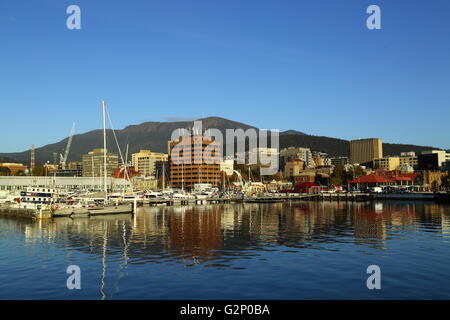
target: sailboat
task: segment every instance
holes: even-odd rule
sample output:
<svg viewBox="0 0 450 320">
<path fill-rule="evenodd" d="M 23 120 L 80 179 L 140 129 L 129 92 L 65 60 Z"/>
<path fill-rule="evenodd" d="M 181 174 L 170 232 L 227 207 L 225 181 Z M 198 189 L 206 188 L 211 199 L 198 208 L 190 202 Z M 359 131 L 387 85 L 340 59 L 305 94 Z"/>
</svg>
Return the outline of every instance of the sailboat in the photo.
<svg viewBox="0 0 450 320">
<path fill-rule="evenodd" d="M 85 217 L 99 215 L 124 214 L 133 213 L 133 207 L 130 203 L 128 204 L 109 203 L 108 200 L 107 166 L 106 132 L 106 106 L 105 101 L 102 101 L 103 121 L 103 148 L 104 154 L 103 172 L 104 204 L 96 204 L 94 199 L 90 197 L 79 198 L 79 203 L 59 205 L 52 212 L 52 217 Z"/>
<path fill-rule="evenodd" d="M 89 215 L 105 215 L 112 214 L 133 213 L 133 207 L 129 204 L 108 204 L 108 194 L 107 171 L 107 158 L 106 135 L 106 105 L 105 101 L 102 101 L 103 128 L 103 149 L 104 155 L 103 171 L 104 175 L 103 176 L 103 184 L 105 196 L 103 205 L 99 205 L 88 209 L 89 211 Z"/>
</svg>

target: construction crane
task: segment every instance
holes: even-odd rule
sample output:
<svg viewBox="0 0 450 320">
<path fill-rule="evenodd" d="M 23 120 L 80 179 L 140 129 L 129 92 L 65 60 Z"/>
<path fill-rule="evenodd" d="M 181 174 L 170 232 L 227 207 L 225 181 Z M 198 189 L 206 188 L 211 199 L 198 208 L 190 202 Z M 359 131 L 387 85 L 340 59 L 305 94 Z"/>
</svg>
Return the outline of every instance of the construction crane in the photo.
<svg viewBox="0 0 450 320">
<path fill-rule="evenodd" d="M 73 138 L 73 136 L 75 132 L 75 122 L 74 122 L 71 129 L 67 144 L 64 154 L 65 155 L 60 154 L 60 165 L 62 170 L 65 170 L 66 168 L 67 161 Z"/>
</svg>

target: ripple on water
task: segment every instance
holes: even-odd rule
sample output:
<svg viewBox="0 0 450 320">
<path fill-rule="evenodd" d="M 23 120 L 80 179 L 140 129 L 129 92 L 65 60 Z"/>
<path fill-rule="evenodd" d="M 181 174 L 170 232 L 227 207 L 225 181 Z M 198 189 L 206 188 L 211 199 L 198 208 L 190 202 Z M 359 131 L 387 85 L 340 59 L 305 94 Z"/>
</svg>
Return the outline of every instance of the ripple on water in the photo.
<svg viewBox="0 0 450 320">
<path fill-rule="evenodd" d="M 450 261 L 450 226 L 449 207 L 429 203 L 385 202 L 382 207 L 367 203 L 290 202 L 292 203 L 217 205 L 158 208 L 140 208 L 135 217 L 109 217 L 94 219 L 63 219 L 40 223 L 0 219 L 0 298 L 113 299 L 318 299 L 342 298 L 347 299 L 411 298 L 415 299 L 450 298 L 450 279 L 447 274 Z M 69 291 L 65 286 L 67 278 L 66 269 L 70 263 L 81 266 L 83 290 L 79 292 Z M 374 264 L 382 269 L 382 291 L 374 292 L 366 289 L 367 267 Z"/>
</svg>

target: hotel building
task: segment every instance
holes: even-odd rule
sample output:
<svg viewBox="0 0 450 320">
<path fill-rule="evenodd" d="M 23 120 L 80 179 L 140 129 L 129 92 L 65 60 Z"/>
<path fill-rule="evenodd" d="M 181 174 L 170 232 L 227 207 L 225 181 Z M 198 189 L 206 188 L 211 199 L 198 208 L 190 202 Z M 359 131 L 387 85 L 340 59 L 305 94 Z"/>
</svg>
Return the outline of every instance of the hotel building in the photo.
<svg viewBox="0 0 450 320">
<path fill-rule="evenodd" d="M 363 164 L 368 162 L 372 162 L 374 160 L 383 158 L 382 140 L 378 138 L 371 138 L 367 139 L 363 139 L 350 141 L 350 158 L 351 164 Z"/>
<path fill-rule="evenodd" d="M 170 183 L 173 188 L 180 188 L 193 189 L 195 184 L 210 184 L 215 187 L 219 186 L 221 179 L 221 175 L 220 164 L 223 162 L 221 149 L 222 145 L 218 142 L 213 141 L 210 137 L 195 135 L 185 137 L 181 137 L 176 140 L 168 142 L 168 161 L 170 169 Z"/>
</svg>

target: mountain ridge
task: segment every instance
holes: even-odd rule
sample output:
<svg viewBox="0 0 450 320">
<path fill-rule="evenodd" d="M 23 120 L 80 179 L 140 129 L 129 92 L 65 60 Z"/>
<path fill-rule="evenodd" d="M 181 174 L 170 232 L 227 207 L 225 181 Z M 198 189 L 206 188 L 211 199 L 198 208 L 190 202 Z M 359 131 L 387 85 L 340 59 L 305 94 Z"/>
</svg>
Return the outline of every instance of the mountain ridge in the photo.
<svg viewBox="0 0 450 320">
<path fill-rule="evenodd" d="M 220 117 L 208 117 L 190 121 L 171 121 L 163 122 L 149 121 L 133 125 L 129 125 L 122 129 L 115 130 L 121 149 L 125 150 L 126 144 L 129 143 L 129 155 L 143 149 L 149 149 L 156 152 L 167 152 L 167 143 L 170 139 L 173 131 L 180 128 L 191 128 L 195 121 L 201 120 L 203 130 L 210 128 L 218 128 L 225 135 L 225 130 L 241 128 L 245 130 L 252 128 L 257 129 L 257 127 Z M 296 147 L 308 147 L 315 151 L 321 151 L 327 153 L 331 156 L 349 156 L 350 150 L 350 144 L 348 140 L 330 137 L 310 135 L 296 130 L 287 130 L 280 133 L 280 148 L 291 146 Z M 84 133 L 74 135 L 68 161 L 80 161 L 82 155 L 96 148 L 103 148 L 103 129 L 95 129 Z M 36 148 L 36 163 L 41 164 L 47 161 L 53 162 L 53 153 L 63 154 L 66 147 L 68 138 Z M 401 152 L 412 151 L 419 152 L 432 149 L 442 149 L 429 146 L 421 146 L 406 144 L 383 143 L 383 154 L 388 155 L 395 155 Z M 30 149 L 22 152 L 8 153 L 0 153 L 0 157 L 29 164 Z M 107 129 L 107 148 L 113 152 L 119 152 L 111 129 Z"/>
</svg>

